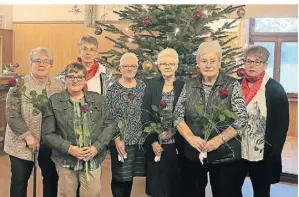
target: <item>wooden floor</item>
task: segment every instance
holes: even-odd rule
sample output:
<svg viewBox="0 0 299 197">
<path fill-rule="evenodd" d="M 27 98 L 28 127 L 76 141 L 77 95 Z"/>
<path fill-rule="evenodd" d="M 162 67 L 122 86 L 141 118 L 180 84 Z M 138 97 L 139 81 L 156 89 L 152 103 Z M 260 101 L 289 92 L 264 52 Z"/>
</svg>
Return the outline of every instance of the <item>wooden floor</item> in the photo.
<svg viewBox="0 0 299 197">
<path fill-rule="evenodd" d="M 298 174 L 298 153 L 298 145 L 297 138 L 288 138 L 283 152 L 283 169 L 285 172 Z M 9 197 L 10 171 L 10 165 L 8 156 L 0 152 L 0 197 Z M 298 184 L 292 184 L 280 183 L 272 186 L 271 193 L 271 197 L 298 197 Z M 110 181 L 111 177 L 110 168 L 110 158 L 108 155 L 106 159 L 103 163 L 102 168 L 103 166 L 102 193 L 102 197 L 112 197 L 110 189 Z M 136 178 L 133 186 L 132 197 L 148 197 L 145 194 L 145 178 Z M 244 197 L 252 197 L 252 193 L 251 184 L 249 179 L 247 179 L 243 187 L 243 193 Z M 37 196 L 42 197 L 41 176 L 39 175 L 37 179 Z M 30 180 L 28 190 L 28 197 L 32 197 L 32 180 Z M 206 197 L 212 197 L 211 192 L 210 185 L 207 188 L 207 193 Z M 40 174 L 40 170 L 38 168 L 38 174 Z"/>
</svg>

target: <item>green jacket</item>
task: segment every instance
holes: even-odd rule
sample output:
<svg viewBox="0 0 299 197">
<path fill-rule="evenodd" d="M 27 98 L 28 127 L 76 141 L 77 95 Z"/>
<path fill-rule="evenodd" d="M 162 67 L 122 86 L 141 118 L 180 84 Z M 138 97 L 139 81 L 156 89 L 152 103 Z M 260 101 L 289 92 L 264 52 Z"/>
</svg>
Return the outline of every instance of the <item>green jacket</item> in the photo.
<svg viewBox="0 0 299 197">
<path fill-rule="evenodd" d="M 71 145 L 77 146 L 76 137 L 74 130 L 74 107 L 70 99 L 70 94 L 66 91 L 52 95 L 49 99 L 49 102 L 43 115 L 42 128 L 43 141 L 49 146 L 53 148 L 52 155 L 52 160 L 56 163 L 65 166 L 75 166 L 78 160 L 67 152 Z M 88 110 L 91 114 L 91 119 L 90 124 L 91 129 L 90 138 L 92 146 L 96 147 L 98 154 L 93 158 L 100 164 L 105 159 L 106 153 L 106 147 L 115 134 L 116 130 L 112 120 L 110 111 L 107 106 L 105 99 L 99 94 L 95 92 L 84 91 L 84 99 L 88 106 Z"/>
</svg>

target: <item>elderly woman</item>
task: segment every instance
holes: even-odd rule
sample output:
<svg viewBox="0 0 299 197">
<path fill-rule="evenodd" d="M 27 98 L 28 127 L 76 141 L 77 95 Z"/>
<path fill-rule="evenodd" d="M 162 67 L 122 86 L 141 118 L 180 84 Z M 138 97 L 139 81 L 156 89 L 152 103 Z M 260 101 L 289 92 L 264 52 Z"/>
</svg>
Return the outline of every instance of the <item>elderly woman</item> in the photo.
<svg viewBox="0 0 299 197">
<path fill-rule="evenodd" d="M 111 77 L 112 75 L 107 68 L 96 61 L 96 58 L 98 54 L 98 42 L 96 38 L 92 36 L 86 35 L 87 36 L 82 36 L 78 44 L 79 48 L 79 57 L 76 61 L 82 64 L 83 64 L 87 71 L 86 82 L 83 89 L 96 92 L 102 95 L 106 95 L 107 90 L 109 85 L 111 81 Z M 66 72 L 65 68 L 63 71 L 58 74 L 56 78 L 60 79 L 61 81 L 65 82 L 65 70 Z"/>
<path fill-rule="evenodd" d="M 65 77 L 66 79 L 66 90 L 60 93 L 54 94 L 49 98 L 49 102 L 46 108 L 43 116 L 42 131 L 45 143 L 53 148 L 52 159 L 55 163 L 59 177 L 58 188 L 58 196 L 72 197 L 76 196 L 78 184 L 80 181 L 80 197 L 93 197 L 100 196 L 101 182 L 101 162 L 105 159 L 106 153 L 106 147 L 112 138 L 115 132 L 114 124 L 111 119 L 109 111 L 102 96 L 98 93 L 83 90 L 86 80 L 86 75 L 87 71 L 83 65 L 78 63 L 72 63 L 66 67 Z"/>
<path fill-rule="evenodd" d="M 238 180 L 236 175 L 238 174 L 239 163 L 241 156 L 241 146 L 238 135 L 238 131 L 246 125 L 247 121 L 247 117 L 246 106 L 240 89 L 240 85 L 237 80 L 224 74 L 220 71 L 222 52 L 221 47 L 217 41 L 209 41 L 201 44 L 198 49 L 196 57 L 200 73 L 199 76 L 188 81 L 184 87 L 178 101 L 176 111 L 181 115 L 175 122 L 176 128 L 180 131 L 184 130 L 191 131 L 195 135 L 201 138 L 200 143 L 196 143 L 193 147 L 186 143 L 185 151 L 186 157 L 193 163 L 190 168 L 195 177 L 191 178 L 195 181 L 190 186 L 190 193 L 184 196 L 205 196 L 205 188 L 207 184 L 207 170 L 209 173 L 212 189 L 213 197 L 242 197 L 241 186 L 236 184 Z M 232 112 L 237 116 L 236 120 L 230 117 L 220 120 L 215 121 L 214 117 L 219 115 L 215 109 L 218 105 Z M 207 130 L 207 121 L 201 121 L 207 119 L 198 119 L 203 118 L 196 109 L 195 106 L 202 106 L 207 116 L 213 115 L 213 118 L 209 118 L 209 121 L 221 122 L 218 124 L 213 124 L 214 128 L 217 127 L 217 130 Z M 199 154 L 200 152 L 207 153 L 207 164 L 200 163 Z"/>
<path fill-rule="evenodd" d="M 40 126 L 41 122 L 41 115 L 33 115 L 34 108 L 24 95 L 19 92 L 15 86 L 9 90 L 6 101 L 6 117 L 7 123 L 4 150 L 9 156 L 11 163 L 11 175 L 10 197 L 27 197 L 27 187 L 34 163 L 33 160 L 33 154 L 39 150 L 38 161 L 43 177 L 43 197 L 56 197 L 57 193 L 57 188 L 58 176 L 55 168 L 55 164 L 51 161 L 51 148 L 42 143 Z M 24 85 L 26 89 L 25 95 L 29 95 L 30 91 L 35 91 L 40 95 L 44 90 L 49 95 L 59 92 L 64 88 L 60 82 L 49 77 L 53 62 L 53 57 L 50 51 L 45 48 L 34 48 L 29 55 L 29 60 L 31 64 L 31 74 L 24 76 Z"/>
<path fill-rule="evenodd" d="M 245 63 L 244 67 L 245 71 L 245 75 L 242 81 L 241 88 L 247 105 L 247 109 L 249 116 L 249 120 L 248 125 L 242 134 L 242 155 L 243 161 L 241 176 L 242 184 L 247 174 L 249 174 L 253 187 L 255 197 L 270 197 L 270 185 L 274 183 L 278 183 L 280 179 L 280 174 L 282 169 L 281 156 L 282 151 L 285 141 L 288 129 L 289 121 L 289 108 L 287 95 L 282 86 L 276 81 L 268 77 L 265 72 L 269 55 L 268 50 L 260 46 L 254 46 L 247 49 L 244 53 L 244 57 Z"/>
<path fill-rule="evenodd" d="M 115 138 L 110 148 L 111 152 L 111 164 L 112 176 L 111 189 L 114 197 L 129 197 L 132 189 L 133 179 L 136 176 L 145 176 L 144 152 L 141 148 L 140 144 L 142 135 L 141 110 L 141 105 L 145 88 L 145 83 L 135 79 L 138 67 L 138 59 L 136 55 L 132 53 L 125 53 L 121 58 L 119 67 L 121 74 L 121 78 L 110 86 L 107 92 L 107 97 L 109 106 L 112 111 L 112 114 L 117 125 L 121 122 L 125 123 L 124 127 L 118 128 L 117 136 Z"/>
<path fill-rule="evenodd" d="M 177 196 L 179 192 L 177 191 L 179 178 L 178 159 L 174 135 L 176 133 L 174 129 L 170 129 L 169 131 L 165 131 L 158 135 L 157 132 L 148 135 L 145 142 L 146 154 L 146 193 L 151 196 L 155 197 L 170 196 Z M 162 74 L 161 78 L 150 81 L 147 85 L 143 99 L 142 108 L 142 118 L 144 126 L 148 126 L 151 122 L 155 122 L 155 118 L 158 114 L 152 109 L 151 105 L 159 106 L 161 100 L 166 100 L 166 106 L 163 110 L 168 111 L 172 113 L 175 107 L 184 84 L 181 80 L 176 80 L 175 75 L 176 70 L 177 72 L 179 60 L 177 52 L 173 49 L 168 48 L 161 51 L 158 55 L 158 61 L 159 69 Z M 199 138 L 192 135 L 191 131 L 183 131 L 182 135 L 187 138 L 188 142 L 194 144 L 199 143 Z M 155 159 L 156 156 L 160 157 L 160 161 L 156 162 Z M 170 128 L 174 126 L 171 120 L 169 123 Z"/>
</svg>

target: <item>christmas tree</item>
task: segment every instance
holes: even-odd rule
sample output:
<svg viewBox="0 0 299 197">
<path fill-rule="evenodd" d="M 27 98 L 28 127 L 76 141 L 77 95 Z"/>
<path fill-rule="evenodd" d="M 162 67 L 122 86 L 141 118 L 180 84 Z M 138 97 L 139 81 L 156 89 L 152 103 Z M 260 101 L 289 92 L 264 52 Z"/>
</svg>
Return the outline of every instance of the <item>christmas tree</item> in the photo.
<svg viewBox="0 0 299 197">
<path fill-rule="evenodd" d="M 189 75 L 196 72 L 196 60 L 195 56 L 198 46 L 204 41 L 214 39 L 218 39 L 223 50 L 222 68 L 226 73 L 231 74 L 234 70 L 242 65 L 242 61 L 235 62 L 242 59 L 242 52 L 241 48 L 230 47 L 230 43 L 238 37 L 229 37 L 227 30 L 231 29 L 236 27 L 236 22 L 245 15 L 245 11 L 242 6 L 228 6 L 222 9 L 216 5 L 130 5 L 123 10 L 114 12 L 119 15 L 120 20 L 127 20 L 132 21 L 131 25 L 124 32 L 113 25 L 100 23 L 98 25 L 104 27 L 104 30 L 119 35 L 117 40 L 107 36 L 105 37 L 114 43 L 114 48 L 104 53 L 110 61 L 104 62 L 108 66 L 116 68 L 121 55 L 127 52 L 135 53 L 138 57 L 143 69 L 139 70 L 138 74 L 157 75 L 158 72 L 155 66 L 157 58 L 157 54 L 162 50 L 166 48 L 173 48 L 179 53 L 179 69 L 176 75 Z M 220 19 L 224 19 L 230 14 L 237 11 L 239 17 L 227 22 L 216 30 L 211 29 L 211 24 Z M 129 35 L 127 31 L 132 31 L 133 35 Z"/>
</svg>

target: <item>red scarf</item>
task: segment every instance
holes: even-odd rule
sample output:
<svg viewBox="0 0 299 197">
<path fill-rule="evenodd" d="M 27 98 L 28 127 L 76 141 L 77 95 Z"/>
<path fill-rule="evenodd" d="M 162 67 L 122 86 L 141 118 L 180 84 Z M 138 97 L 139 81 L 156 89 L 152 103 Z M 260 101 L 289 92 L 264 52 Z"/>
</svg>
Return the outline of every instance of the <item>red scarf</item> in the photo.
<svg viewBox="0 0 299 197">
<path fill-rule="evenodd" d="M 98 70 L 99 66 L 97 62 L 95 60 L 93 64 L 87 72 L 87 74 L 86 81 L 87 81 L 89 80 L 95 76 Z M 84 89 L 87 90 L 88 90 L 87 82 L 86 84 L 85 82 Z M 82 59 L 80 57 L 76 60 L 81 63 L 82 63 Z"/>
<path fill-rule="evenodd" d="M 246 73 L 244 79 L 242 81 L 241 87 L 244 97 L 246 104 L 248 104 L 254 97 L 260 88 L 261 84 L 262 84 L 263 78 L 265 74 L 265 72 L 262 72 L 262 73 L 256 76 L 252 77 L 249 77 Z M 252 86 L 250 87 L 249 88 L 248 82 L 252 83 Z"/>
</svg>

